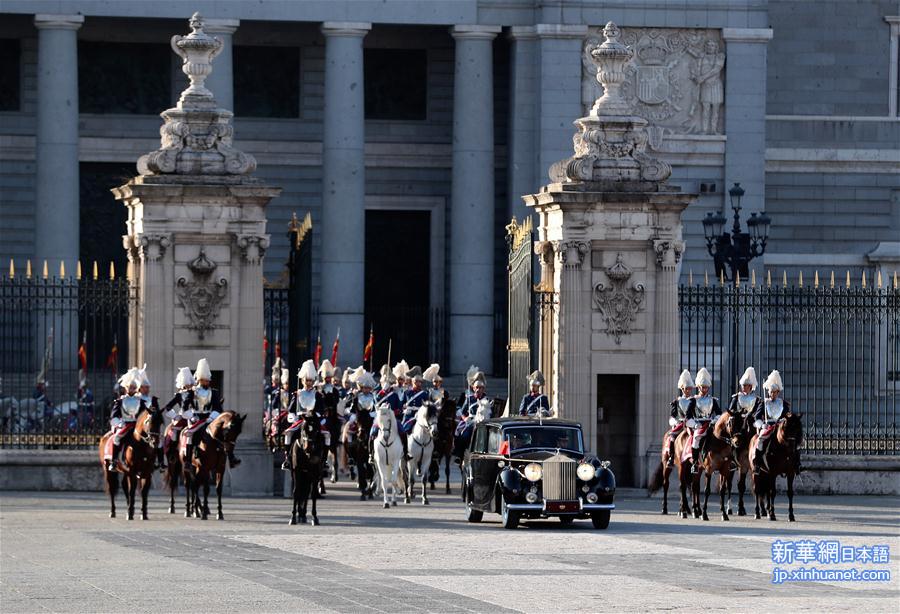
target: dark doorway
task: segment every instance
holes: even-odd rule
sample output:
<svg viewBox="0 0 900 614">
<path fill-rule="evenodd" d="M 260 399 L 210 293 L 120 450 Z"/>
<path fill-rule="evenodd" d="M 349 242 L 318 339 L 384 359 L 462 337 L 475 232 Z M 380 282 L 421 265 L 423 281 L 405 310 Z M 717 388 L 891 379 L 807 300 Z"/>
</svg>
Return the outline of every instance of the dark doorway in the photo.
<svg viewBox="0 0 900 614">
<path fill-rule="evenodd" d="M 597 450 L 600 458 L 610 460 L 616 477 L 617 485 L 625 487 L 636 487 L 634 472 L 637 406 L 638 375 L 597 375 Z"/>
<path fill-rule="evenodd" d="M 417 364 L 425 368 L 431 359 L 428 355 L 429 342 L 430 270 L 430 211 L 371 210 L 366 212 L 365 274 L 366 284 L 365 309 L 365 327 L 374 326 L 375 339 L 374 356 L 375 371 L 387 360 L 388 342 L 391 341 L 391 360 L 393 364 L 403 357 L 411 365 Z"/>
</svg>

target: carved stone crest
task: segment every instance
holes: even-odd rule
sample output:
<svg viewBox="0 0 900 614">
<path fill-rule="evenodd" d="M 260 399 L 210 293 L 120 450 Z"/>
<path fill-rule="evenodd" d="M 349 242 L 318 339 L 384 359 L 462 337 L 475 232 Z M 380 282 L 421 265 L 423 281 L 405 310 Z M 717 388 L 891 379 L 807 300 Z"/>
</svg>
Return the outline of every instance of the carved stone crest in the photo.
<svg viewBox="0 0 900 614">
<path fill-rule="evenodd" d="M 215 328 L 215 322 L 227 293 L 228 282 L 224 278 L 214 279 L 214 273 L 217 267 L 215 263 L 208 259 L 202 247 L 198 256 L 187 264 L 188 268 L 193 273 L 193 279 L 189 280 L 181 276 L 176 283 L 176 296 L 189 320 L 189 328 L 197 331 L 199 339 L 204 339 L 207 331 Z"/>
<path fill-rule="evenodd" d="M 608 287 L 601 282 L 596 285 L 593 292 L 594 305 L 602 314 L 607 327 L 605 332 L 614 337 L 617 345 L 621 344 L 621 337 L 625 334 L 630 334 L 632 325 L 644 299 L 644 285 L 637 282 L 628 284 L 633 272 L 624 263 L 623 255 L 618 253 L 614 264 L 605 271 L 610 282 Z"/>
</svg>

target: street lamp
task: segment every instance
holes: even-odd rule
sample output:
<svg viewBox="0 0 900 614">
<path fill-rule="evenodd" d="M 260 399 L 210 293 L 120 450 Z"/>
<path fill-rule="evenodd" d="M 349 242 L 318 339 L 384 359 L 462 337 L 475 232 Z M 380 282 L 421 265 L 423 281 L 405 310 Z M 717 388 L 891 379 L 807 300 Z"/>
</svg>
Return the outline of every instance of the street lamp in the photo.
<svg viewBox="0 0 900 614">
<path fill-rule="evenodd" d="M 750 260 L 763 254 L 766 246 L 771 218 L 764 212 L 758 214 L 752 213 L 747 223 L 749 232 L 742 232 L 740 221 L 741 202 L 745 192 L 738 182 L 729 190 L 730 204 L 734 213 L 733 225 L 730 233 L 724 230 L 727 220 L 721 212 L 709 212 L 703 220 L 704 234 L 709 254 L 714 258 L 716 276 L 734 281 L 739 275 L 745 279 L 749 276 L 748 264 Z M 726 265 L 730 271 L 730 278 L 726 273 Z"/>
</svg>

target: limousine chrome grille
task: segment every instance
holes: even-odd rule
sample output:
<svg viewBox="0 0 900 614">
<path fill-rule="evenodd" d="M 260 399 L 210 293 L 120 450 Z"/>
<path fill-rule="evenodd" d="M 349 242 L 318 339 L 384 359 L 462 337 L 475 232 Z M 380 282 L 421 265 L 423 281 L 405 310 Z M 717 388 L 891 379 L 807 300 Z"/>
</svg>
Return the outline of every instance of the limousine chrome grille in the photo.
<svg viewBox="0 0 900 614">
<path fill-rule="evenodd" d="M 576 476 L 577 462 L 564 455 L 558 454 L 547 459 L 543 464 L 543 495 L 545 500 L 576 500 Z"/>
</svg>

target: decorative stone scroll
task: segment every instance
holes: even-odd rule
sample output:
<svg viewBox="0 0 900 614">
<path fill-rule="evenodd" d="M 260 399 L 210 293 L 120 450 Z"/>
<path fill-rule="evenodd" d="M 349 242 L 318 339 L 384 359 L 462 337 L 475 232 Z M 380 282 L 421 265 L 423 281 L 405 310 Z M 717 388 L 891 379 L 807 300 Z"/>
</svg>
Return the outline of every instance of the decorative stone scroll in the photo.
<svg viewBox="0 0 900 614">
<path fill-rule="evenodd" d="M 201 248 L 198 257 L 186 264 L 193 275 L 193 279 L 189 280 L 182 276 L 177 280 L 175 293 L 189 320 L 189 328 L 197 331 L 199 339 L 204 339 L 207 331 L 213 329 L 221 307 L 227 294 L 228 282 L 225 278 L 212 279 L 217 265 L 206 257 L 205 251 Z"/>
<path fill-rule="evenodd" d="M 246 175 L 256 170 L 256 159 L 233 147 L 232 112 L 218 107 L 212 93 L 203 84 L 212 71 L 212 61 L 221 51 L 223 42 L 203 32 L 203 17 L 196 12 L 190 20 L 191 33 L 186 36 L 172 36 L 171 47 L 183 60 L 182 70 L 190 79 L 190 86 L 183 91 L 176 107 L 160 113 L 165 122 L 161 128 L 161 148 L 139 158 L 137 165 L 140 175 Z"/>
<path fill-rule="evenodd" d="M 620 345 L 622 335 L 630 334 L 632 325 L 644 299 L 644 285 L 637 282 L 627 284 L 633 272 L 624 263 L 623 255 L 618 252 L 615 264 L 606 269 L 606 274 L 610 281 L 610 287 L 605 286 L 602 282 L 596 285 L 593 292 L 594 306 L 601 312 L 607 327 L 605 332 L 615 338 L 616 345 Z"/>
<path fill-rule="evenodd" d="M 626 67 L 621 92 L 631 114 L 643 117 L 649 121 L 650 147 L 657 149 L 664 134 L 722 134 L 722 109 L 724 101 L 724 45 L 719 29 L 621 28 L 621 42 L 634 52 L 633 63 Z M 592 28 L 583 46 L 583 78 L 582 96 L 585 109 L 589 109 L 602 88 L 597 86 L 596 74 L 591 61 L 591 52 L 603 39 L 601 28 Z"/>
</svg>

